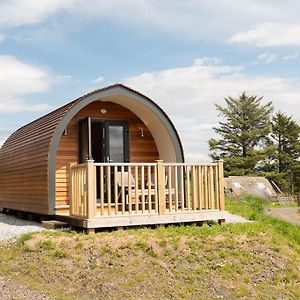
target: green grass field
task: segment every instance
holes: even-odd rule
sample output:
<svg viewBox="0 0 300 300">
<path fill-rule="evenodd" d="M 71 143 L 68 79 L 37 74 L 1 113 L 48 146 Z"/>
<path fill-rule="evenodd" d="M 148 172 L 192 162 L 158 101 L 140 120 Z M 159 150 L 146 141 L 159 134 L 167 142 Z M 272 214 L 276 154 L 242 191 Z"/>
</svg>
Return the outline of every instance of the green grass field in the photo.
<svg viewBox="0 0 300 300">
<path fill-rule="evenodd" d="M 37 290 L 42 291 L 56 299 L 300 299 L 300 227 L 264 215 L 264 201 L 255 197 L 247 196 L 239 201 L 227 200 L 226 209 L 254 221 L 253 223 L 219 225 L 213 224 L 205 227 L 189 226 L 178 226 L 160 227 L 155 229 L 143 228 L 120 231 L 102 232 L 91 236 L 75 232 L 47 232 L 24 235 L 15 242 L 0 246 L 0 273 L 13 278 Z"/>
</svg>

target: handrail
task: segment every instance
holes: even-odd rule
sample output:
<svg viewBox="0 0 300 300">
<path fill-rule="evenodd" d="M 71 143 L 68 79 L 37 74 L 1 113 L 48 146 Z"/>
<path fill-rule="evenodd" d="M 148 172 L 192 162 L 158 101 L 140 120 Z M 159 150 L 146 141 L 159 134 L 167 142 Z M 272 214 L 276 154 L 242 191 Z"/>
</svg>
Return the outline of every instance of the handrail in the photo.
<svg viewBox="0 0 300 300">
<path fill-rule="evenodd" d="M 85 166 L 85 164 L 83 163 L 81 164 L 72 164 L 71 163 L 70 168 L 74 169 L 75 168 L 80 168 Z"/>
<path fill-rule="evenodd" d="M 113 163 L 94 163 L 95 166 L 155 166 L 158 164 L 154 163 L 115 163 L 111 162 Z"/>
<path fill-rule="evenodd" d="M 164 166 L 217 166 L 217 163 L 207 163 L 203 164 L 195 163 L 163 163 Z"/>
</svg>

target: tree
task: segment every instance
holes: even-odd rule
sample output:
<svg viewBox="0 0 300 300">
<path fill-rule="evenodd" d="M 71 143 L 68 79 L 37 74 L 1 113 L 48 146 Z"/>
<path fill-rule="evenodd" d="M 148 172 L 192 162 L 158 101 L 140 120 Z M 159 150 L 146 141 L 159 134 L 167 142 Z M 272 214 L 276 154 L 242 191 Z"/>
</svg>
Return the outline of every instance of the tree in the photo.
<svg viewBox="0 0 300 300">
<path fill-rule="evenodd" d="M 219 116 L 223 117 L 224 121 L 219 123 L 220 127 L 214 127 L 214 131 L 221 137 L 218 139 L 209 139 L 210 156 L 214 159 L 224 159 L 225 165 L 225 175 L 243 175 L 253 173 L 255 166 L 265 157 L 271 128 L 270 115 L 273 109 L 271 101 L 263 106 L 262 101 L 263 97 L 253 96 L 248 96 L 244 91 L 241 96 L 237 99 L 230 97 L 225 98 L 226 106 L 215 105 L 219 112 Z"/>
<path fill-rule="evenodd" d="M 294 166 L 292 168 L 292 172 L 293 176 L 292 179 L 293 187 L 292 191 L 295 193 L 300 194 L 300 162 L 296 162 Z"/>
<path fill-rule="evenodd" d="M 293 192 L 295 183 L 298 186 L 295 188 L 299 190 L 300 183 L 294 179 L 299 177 L 299 162 L 298 160 L 300 156 L 300 127 L 291 117 L 281 112 L 277 112 L 273 118 L 271 126 L 272 130 L 271 136 L 273 140 L 274 145 L 273 164 L 273 171 L 275 174 L 272 179 L 285 191 Z"/>
<path fill-rule="evenodd" d="M 272 119 L 272 131 L 271 136 L 275 141 L 276 151 L 275 158 L 277 161 L 277 169 L 276 171 L 280 173 L 288 171 L 295 163 L 295 161 L 299 158 L 300 148 L 299 136 L 300 134 L 300 126 L 290 117 L 278 111 Z"/>
</svg>

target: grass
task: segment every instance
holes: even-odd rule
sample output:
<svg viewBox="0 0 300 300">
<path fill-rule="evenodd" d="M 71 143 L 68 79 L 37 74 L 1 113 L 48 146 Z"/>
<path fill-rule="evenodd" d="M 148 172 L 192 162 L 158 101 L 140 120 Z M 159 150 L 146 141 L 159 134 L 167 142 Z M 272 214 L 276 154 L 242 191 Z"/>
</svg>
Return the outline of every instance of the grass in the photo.
<svg viewBox="0 0 300 300">
<path fill-rule="evenodd" d="M 300 243 L 300 230 L 299 226 L 291 224 L 283 220 L 265 215 L 264 210 L 268 207 L 265 201 L 257 197 L 249 195 L 245 195 L 243 199 L 237 200 L 228 199 L 226 203 L 226 209 L 231 212 L 243 216 L 248 219 L 256 221 L 260 224 L 267 226 L 271 226 L 277 234 L 281 235 L 286 238 L 295 245 L 297 250 Z"/>
<path fill-rule="evenodd" d="M 251 223 L 218 225 L 202 227 L 192 226 L 178 226 L 160 227 L 155 229 L 145 228 L 100 233 L 90 236 L 72 232 L 63 232 L 49 231 L 24 235 L 15 242 L 8 244 L 0 244 L 0 273 L 13 278 L 37 290 L 42 291 L 56 299 L 227 299 L 300 299 L 300 228 L 283 221 L 264 215 L 265 203 L 259 198 L 247 196 L 239 201 L 227 199 L 226 209 L 255 221 Z"/>
</svg>

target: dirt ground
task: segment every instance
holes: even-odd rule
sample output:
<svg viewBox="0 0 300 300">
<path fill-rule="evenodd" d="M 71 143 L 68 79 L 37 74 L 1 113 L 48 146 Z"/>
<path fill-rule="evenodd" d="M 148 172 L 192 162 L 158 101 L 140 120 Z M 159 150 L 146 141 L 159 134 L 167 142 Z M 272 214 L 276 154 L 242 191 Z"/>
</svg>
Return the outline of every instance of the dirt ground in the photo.
<svg viewBox="0 0 300 300">
<path fill-rule="evenodd" d="M 12 300 L 19 299 L 17 300 L 25 299 L 44 300 L 48 300 L 52 299 L 43 294 L 39 292 L 37 292 L 26 286 L 22 285 L 16 281 L 11 279 L 5 278 L 1 276 L 0 277 L 0 299 L 3 300 Z"/>
<path fill-rule="evenodd" d="M 93 235 L 86 235 L 73 232 L 42 232 L 28 235 L 0 250 L 0 268 L 6 278 L 14 276 L 17 282 L 8 280 L 0 276 L 0 299 L 50 299 L 44 296 L 43 291 L 55 299 L 79 299 L 83 300 L 100 299 L 250 299 L 299 299 L 300 292 L 299 287 L 300 280 L 299 273 L 300 263 L 299 250 L 295 241 L 290 241 L 270 227 L 254 222 L 235 225 L 204 227 L 175 227 L 152 229 L 142 229 L 97 233 Z M 25 287 L 30 286 L 32 290 Z"/>
<path fill-rule="evenodd" d="M 288 208 L 272 208 L 268 209 L 267 213 L 268 215 L 282 219 L 296 225 L 300 225 L 300 215 L 298 212 L 298 207 L 290 207 Z"/>
<path fill-rule="evenodd" d="M 233 204 L 239 207 L 241 212 L 247 212 L 255 222 L 239 224 L 214 225 L 201 227 L 195 226 L 172 226 L 155 228 L 141 228 L 113 231 L 105 231 L 90 235 L 86 235 L 79 232 L 45 231 L 23 235 L 17 240 L 0 243 L 0 300 L 13 299 L 61 300 L 132 299 L 285 299 L 300 299 L 300 239 L 298 227 L 263 215 L 264 208 L 253 210 L 253 202 L 247 205 L 237 201 Z M 296 208 L 273 208 L 267 213 L 278 218 L 287 218 L 292 223 L 299 222 L 300 217 Z"/>
</svg>

